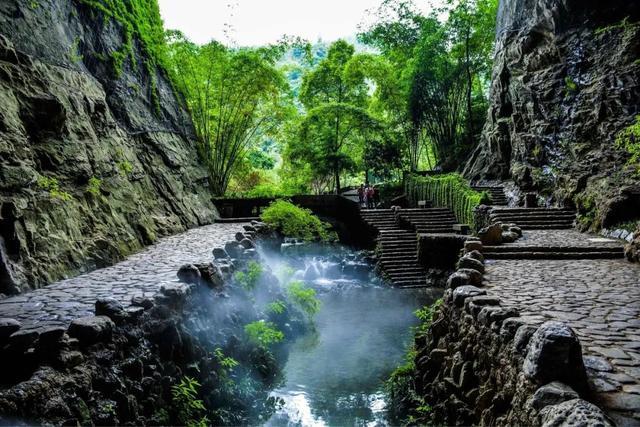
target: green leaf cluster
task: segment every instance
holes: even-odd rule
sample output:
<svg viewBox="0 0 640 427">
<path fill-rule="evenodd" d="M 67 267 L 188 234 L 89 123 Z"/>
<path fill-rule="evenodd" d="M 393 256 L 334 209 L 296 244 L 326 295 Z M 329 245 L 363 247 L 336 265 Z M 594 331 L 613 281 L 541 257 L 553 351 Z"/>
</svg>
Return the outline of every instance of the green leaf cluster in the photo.
<svg viewBox="0 0 640 427">
<path fill-rule="evenodd" d="M 635 168 L 637 174 L 640 175 L 640 115 L 637 115 L 634 123 L 622 130 L 617 134 L 615 143 L 617 147 L 626 151 L 630 156 L 628 164 Z"/>
<path fill-rule="evenodd" d="M 263 271 L 263 267 L 258 262 L 254 261 L 250 261 L 247 266 L 246 271 L 241 271 L 236 273 L 234 277 L 237 283 L 238 283 L 246 290 L 251 291 L 255 290 L 262 276 Z"/>
<path fill-rule="evenodd" d="M 244 330 L 250 342 L 261 347 L 266 347 L 280 342 L 284 340 L 284 334 L 278 329 L 274 323 L 263 320 L 259 320 L 245 325 Z"/>
<path fill-rule="evenodd" d="M 330 242 L 338 240 L 335 232 L 330 231 L 330 225 L 322 221 L 308 209 L 301 208 L 290 202 L 283 200 L 276 200 L 269 205 L 263 212 L 261 216 L 262 221 L 269 225 L 279 232 L 288 237 L 303 239 L 307 241 L 313 241 Z"/>
<path fill-rule="evenodd" d="M 92 176 L 89 180 L 87 185 L 86 192 L 91 195 L 95 197 L 99 197 L 101 193 L 100 193 L 102 182 L 98 177 Z"/>
<path fill-rule="evenodd" d="M 270 303 L 267 306 L 267 312 L 278 315 L 283 314 L 286 312 L 287 308 L 286 303 L 281 300 L 277 300 Z"/>
<path fill-rule="evenodd" d="M 302 281 L 292 281 L 287 288 L 287 296 L 290 302 L 304 312 L 307 316 L 312 317 L 320 311 L 321 303 L 317 296 L 315 290 L 306 286 Z"/>
<path fill-rule="evenodd" d="M 132 68 L 136 69 L 138 62 L 135 53 L 136 39 L 146 55 L 141 60 L 144 65 L 150 80 L 152 101 L 158 113 L 160 109 L 156 73 L 156 68 L 159 67 L 163 70 L 169 70 L 165 33 L 157 0 L 75 0 L 79 3 L 89 7 L 93 10 L 103 14 L 105 21 L 111 19 L 120 25 L 122 29 L 123 44 L 119 49 L 109 53 L 115 76 L 121 76 L 125 61 L 129 57 Z"/>
<path fill-rule="evenodd" d="M 422 177 L 415 175 L 410 176 L 405 183 L 405 191 L 410 200 L 414 201 L 423 200 L 431 201 L 434 206 L 442 207 L 446 207 L 452 210 L 458 220 L 470 225 L 475 225 L 474 218 L 474 209 L 481 204 L 486 204 L 490 202 L 489 195 L 485 192 L 480 192 L 473 190 L 470 186 L 468 181 L 459 174 L 454 173 Z"/>
<path fill-rule="evenodd" d="M 178 421 L 183 425 L 190 427 L 205 427 L 209 425 L 209 421 L 205 414 L 206 409 L 202 400 L 198 399 L 199 390 L 201 386 L 200 383 L 191 377 L 186 376 L 177 384 L 173 385 L 171 389 L 172 399 L 172 403 L 177 411 L 178 415 Z"/>
<path fill-rule="evenodd" d="M 74 198 L 67 192 L 60 189 L 59 181 L 56 178 L 44 176 L 40 176 L 37 181 L 37 184 L 40 189 L 47 191 L 52 199 L 56 199 L 64 201 L 69 201 Z"/>
</svg>

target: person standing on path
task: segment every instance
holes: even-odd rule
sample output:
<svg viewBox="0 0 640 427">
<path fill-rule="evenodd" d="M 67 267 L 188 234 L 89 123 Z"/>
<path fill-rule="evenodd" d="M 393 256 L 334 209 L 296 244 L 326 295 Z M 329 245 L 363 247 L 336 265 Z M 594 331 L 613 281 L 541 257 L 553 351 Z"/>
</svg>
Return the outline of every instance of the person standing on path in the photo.
<svg viewBox="0 0 640 427">
<path fill-rule="evenodd" d="M 367 208 L 371 209 L 374 208 L 374 199 L 373 201 L 374 196 L 373 191 L 373 187 L 369 186 L 368 186 L 365 191 L 365 196 L 367 207 Z"/>
<path fill-rule="evenodd" d="M 362 184 L 358 187 L 357 191 L 359 202 L 359 206 L 362 207 L 364 206 L 364 185 Z"/>
</svg>

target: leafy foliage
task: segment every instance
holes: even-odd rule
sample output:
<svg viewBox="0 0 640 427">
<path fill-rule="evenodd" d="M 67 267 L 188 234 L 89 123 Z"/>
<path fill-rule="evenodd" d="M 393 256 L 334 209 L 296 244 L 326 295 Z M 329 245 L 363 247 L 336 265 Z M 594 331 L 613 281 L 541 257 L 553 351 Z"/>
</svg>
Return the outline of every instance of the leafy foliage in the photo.
<svg viewBox="0 0 640 427">
<path fill-rule="evenodd" d="M 37 184 L 40 189 L 47 191 L 52 199 L 56 199 L 64 201 L 69 201 L 74 198 L 68 193 L 60 189 L 59 181 L 55 178 L 43 176 L 40 176 L 37 181 Z"/>
<path fill-rule="evenodd" d="M 191 377 L 185 376 L 180 383 L 172 386 L 172 402 L 178 413 L 178 419 L 181 424 L 190 427 L 205 427 L 210 423 L 205 414 L 206 409 L 202 400 L 198 399 L 198 394 L 200 387 L 200 383 Z"/>
<path fill-rule="evenodd" d="M 244 330 L 250 342 L 262 347 L 267 347 L 273 344 L 281 342 L 284 338 L 284 334 L 279 330 L 277 328 L 275 324 L 263 320 L 259 320 L 245 325 Z"/>
<path fill-rule="evenodd" d="M 473 213 L 476 206 L 485 203 L 489 203 L 489 195 L 485 192 L 478 192 L 470 188 L 468 181 L 464 179 L 461 175 L 455 173 L 422 177 L 413 175 L 406 181 L 406 193 L 411 200 L 429 200 L 436 206 L 443 207 L 447 207 L 455 213 L 457 219 L 471 225 L 475 224 Z"/>
<path fill-rule="evenodd" d="M 285 236 L 290 237 L 303 239 L 309 241 L 321 241 L 326 242 L 338 240 L 336 234 L 330 231 L 330 225 L 323 222 L 308 209 L 301 208 L 288 201 L 280 200 L 275 200 L 269 207 L 264 210 L 261 216 L 262 221 L 268 224 Z"/>
<path fill-rule="evenodd" d="M 245 289 L 249 291 L 254 291 L 262 276 L 263 270 L 262 266 L 258 262 L 250 261 L 247 265 L 246 271 L 242 272 L 237 272 L 234 277 L 237 283 L 238 283 Z"/>
<path fill-rule="evenodd" d="M 287 309 L 286 303 L 285 302 L 280 300 L 277 300 L 267 305 L 267 311 L 274 314 L 279 315 L 285 313 Z"/>
<path fill-rule="evenodd" d="M 91 195 L 95 197 L 101 196 L 100 195 L 100 193 L 102 182 L 98 177 L 92 176 L 89 180 L 87 185 L 86 192 Z"/>
<path fill-rule="evenodd" d="M 321 303 L 319 299 L 317 298 L 315 290 L 306 286 L 302 281 L 292 281 L 287 288 L 287 296 L 293 305 L 297 307 L 304 312 L 307 316 L 312 317 L 320 311 Z"/>
<path fill-rule="evenodd" d="M 630 156 L 628 163 L 636 169 L 636 173 L 640 175 L 640 115 L 635 117 L 635 123 L 619 132 L 616 137 L 616 145 L 617 147 L 625 150 Z"/>
<path fill-rule="evenodd" d="M 410 348 L 405 357 L 405 363 L 395 369 L 385 384 L 390 403 L 390 415 L 396 423 L 404 425 L 424 425 L 431 411 L 431 408 L 424 398 L 417 392 L 415 380 L 419 374 L 416 370 L 415 360 L 418 353 L 414 345 Z M 443 302 L 441 298 L 429 306 L 425 306 L 415 312 L 416 317 L 421 321 L 414 331 L 417 338 L 427 332 L 432 323 L 434 315 Z"/>
<path fill-rule="evenodd" d="M 138 60 L 135 56 L 135 41 L 139 40 L 139 45 L 146 54 L 143 62 L 150 80 L 152 101 L 158 113 L 160 109 L 156 73 L 156 66 L 166 71 L 169 69 L 166 50 L 165 33 L 163 24 L 158 5 L 157 0 L 75 0 L 79 3 L 87 6 L 103 14 L 105 20 L 111 19 L 120 25 L 123 31 L 123 45 L 117 50 L 110 52 L 111 65 L 116 76 L 120 76 L 126 59 L 129 58 L 133 70 L 137 67 Z"/>
</svg>

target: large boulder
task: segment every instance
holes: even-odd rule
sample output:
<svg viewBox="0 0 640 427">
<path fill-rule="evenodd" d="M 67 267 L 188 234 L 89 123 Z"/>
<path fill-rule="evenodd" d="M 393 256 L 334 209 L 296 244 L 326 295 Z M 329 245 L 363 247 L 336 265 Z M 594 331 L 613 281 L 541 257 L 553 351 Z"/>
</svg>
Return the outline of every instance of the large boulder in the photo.
<svg viewBox="0 0 640 427">
<path fill-rule="evenodd" d="M 19 330 L 21 326 L 20 322 L 14 319 L 10 318 L 0 318 L 0 345 L 6 342 L 10 335 Z"/>
<path fill-rule="evenodd" d="M 596 406 L 582 399 L 573 399 L 558 404 L 545 407 L 540 411 L 541 425 L 545 427 L 594 426 L 609 427 L 615 426 L 608 417 Z"/>
<path fill-rule="evenodd" d="M 68 333 L 70 337 L 78 339 L 82 344 L 87 345 L 99 342 L 106 342 L 111 340 L 113 330 L 115 326 L 114 322 L 107 316 L 90 316 L 76 319 L 72 321 L 68 329 Z"/>
<path fill-rule="evenodd" d="M 548 321 L 541 325 L 531 337 L 528 344 L 523 369 L 526 376 L 539 384 L 543 384 L 555 381 L 559 381 L 569 385 L 579 392 L 586 390 L 586 372 L 582 356 L 581 345 L 574 331 L 566 324 L 554 321 Z"/>
<path fill-rule="evenodd" d="M 112 320 L 117 324 L 124 322 L 128 318 L 128 314 L 125 310 L 123 305 L 117 300 L 113 298 L 99 298 L 95 303 L 95 313 L 97 317 L 103 315 L 108 317 Z"/>
<path fill-rule="evenodd" d="M 478 233 L 478 237 L 479 237 L 483 245 L 491 246 L 496 245 L 502 243 L 502 226 L 500 223 L 496 223 L 481 229 Z"/>
</svg>

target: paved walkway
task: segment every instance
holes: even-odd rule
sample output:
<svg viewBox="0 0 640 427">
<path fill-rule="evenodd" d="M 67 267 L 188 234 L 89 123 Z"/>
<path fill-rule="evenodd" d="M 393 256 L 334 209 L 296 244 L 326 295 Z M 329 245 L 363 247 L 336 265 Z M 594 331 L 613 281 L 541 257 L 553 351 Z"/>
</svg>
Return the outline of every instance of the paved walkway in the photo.
<svg viewBox="0 0 640 427">
<path fill-rule="evenodd" d="M 485 278 L 488 293 L 499 297 L 505 305 L 517 308 L 523 317 L 529 318 L 535 323 L 541 323 L 547 320 L 565 321 L 574 329 L 581 341 L 587 365 L 599 369 L 588 369 L 592 389 L 596 392 L 596 401 L 622 425 L 640 425 L 640 266 L 623 260 L 542 260 L 520 259 L 516 260 L 488 260 Z M 620 241 L 592 242 L 592 236 L 569 231 L 530 231 L 525 233 L 525 239 L 519 240 L 516 245 L 545 245 L 554 246 L 568 245 L 614 244 L 621 245 Z"/>
<path fill-rule="evenodd" d="M 510 246 L 539 246 L 563 248 L 564 247 L 620 247 L 625 243 L 620 240 L 607 238 L 598 235 L 581 233 L 575 230 L 523 230 L 523 237 L 508 245 Z"/>
<path fill-rule="evenodd" d="M 63 280 L 25 294 L 0 300 L 0 317 L 14 318 L 20 321 L 25 329 L 57 325 L 68 325 L 73 319 L 93 314 L 96 299 L 103 297 L 113 297 L 122 302 L 125 307 L 129 307 L 133 296 L 151 297 L 164 284 L 177 281 L 176 273 L 179 267 L 186 263 L 206 262 L 212 259 L 211 251 L 216 246 L 224 246 L 225 241 L 234 240 L 235 233 L 242 230 L 242 224 L 214 224 L 190 230 L 184 233 L 162 239 L 157 243 L 113 266 L 101 269 L 69 279 Z"/>
</svg>

